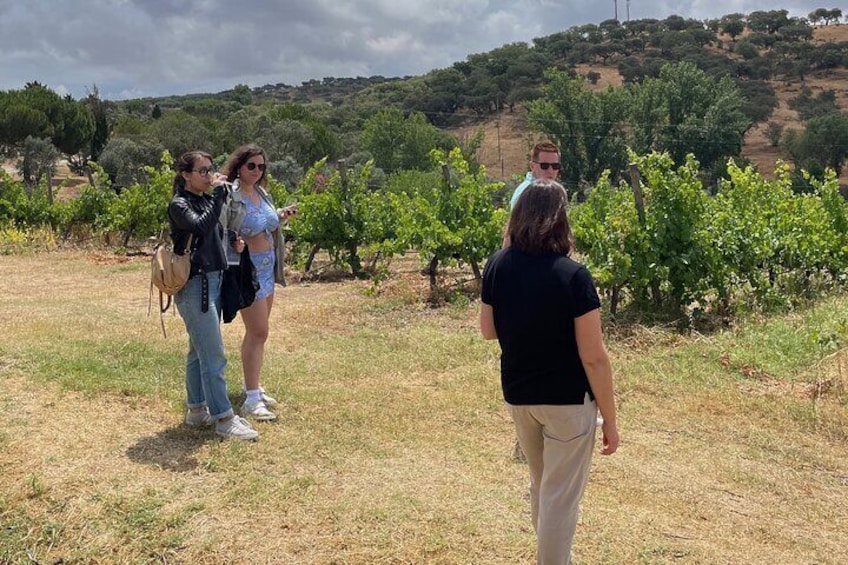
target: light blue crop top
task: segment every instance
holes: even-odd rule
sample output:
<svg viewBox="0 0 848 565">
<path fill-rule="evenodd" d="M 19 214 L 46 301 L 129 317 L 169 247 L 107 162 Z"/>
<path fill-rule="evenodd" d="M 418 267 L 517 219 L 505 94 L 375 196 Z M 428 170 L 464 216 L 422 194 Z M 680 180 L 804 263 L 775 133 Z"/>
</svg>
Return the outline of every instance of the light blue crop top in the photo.
<svg viewBox="0 0 848 565">
<path fill-rule="evenodd" d="M 276 212 L 264 198 L 261 197 L 258 205 L 252 202 L 249 198 L 245 198 L 246 205 L 246 215 L 238 233 L 242 238 L 249 238 L 261 233 L 264 231 L 269 242 L 273 245 L 273 241 L 271 232 L 279 227 L 279 218 Z"/>
</svg>

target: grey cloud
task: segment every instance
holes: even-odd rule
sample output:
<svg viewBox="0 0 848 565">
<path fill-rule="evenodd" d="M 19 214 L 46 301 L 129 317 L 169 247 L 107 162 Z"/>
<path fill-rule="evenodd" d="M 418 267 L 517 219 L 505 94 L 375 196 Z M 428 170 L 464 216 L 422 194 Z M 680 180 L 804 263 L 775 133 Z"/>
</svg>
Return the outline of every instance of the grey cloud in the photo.
<svg viewBox="0 0 848 565">
<path fill-rule="evenodd" d="M 295 84 L 314 78 L 381 74 L 387 76 L 420 74 L 513 41 L 524 41 L 587 23 L 598 23 L 613 16 L 613 3 L 578 0 L 329 0 L 297 1 L 247 0 L 237 3 L 215 0 L 35 0 L 24 2 L 0 1 L 0 89 L 21 88 L 28 80 L 39 80 L 54 88 L 63 87 L 76 96 L 85 95 L 85 87 L 96 83 L 105 96 L 138 96 L 220 91 L 241 82 L 253 86 L 281 82 Z M 701 19 L 737 12 L 776 9 L 773 2 L 762 0 L 699 0 L 663 1 L 631 0 L 630 18 L 663 18 L 673 14 Z M 803 15 L 820 6 L 820 0 L 782 2 L 793 15 Z M 625 19 L 626 0 L 618 0 L 619 19 Z"/>
</svg>

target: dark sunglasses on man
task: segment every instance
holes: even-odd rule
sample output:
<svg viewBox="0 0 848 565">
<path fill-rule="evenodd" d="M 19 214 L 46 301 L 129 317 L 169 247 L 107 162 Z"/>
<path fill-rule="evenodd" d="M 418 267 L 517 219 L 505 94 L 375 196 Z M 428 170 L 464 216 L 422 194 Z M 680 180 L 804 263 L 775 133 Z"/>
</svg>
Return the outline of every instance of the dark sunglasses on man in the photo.
<svg viewBox="0 0 848 565">
<path fill-rule="evenodd" d="M 535 163 L 539 165 L 542 170 L 547 170 L 550 168 L 556 171 L 560 170 L 561 166 L 560 163 L 556 162 L 555 163 L 541 162 L 535 161 Z"/>
</svg>

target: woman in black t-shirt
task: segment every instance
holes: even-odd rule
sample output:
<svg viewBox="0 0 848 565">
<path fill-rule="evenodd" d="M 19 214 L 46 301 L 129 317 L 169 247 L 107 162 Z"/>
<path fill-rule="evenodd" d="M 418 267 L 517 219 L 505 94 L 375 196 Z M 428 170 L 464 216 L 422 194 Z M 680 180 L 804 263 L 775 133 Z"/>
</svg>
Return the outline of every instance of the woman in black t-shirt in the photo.
<svg viewBox="0 0 848 565">
<path fill-rule="evenodd" d="M 539 180 L 528 186 L 513 208 L 507 230 L 510 246 L 496 252 L 488 261 L 483 276 L 480 330 L 485 339 L 498 339 L 501 349 L 501 380 L 504 397 L 514 421 L 521 447 L 527 459 L 531 477 L 530 493 L 533 525 L 537 535 L 537 563 L 569 563 L 579 506 L 591 464 L 598 409 L 603 417 L 603 455 L 614 454 L 619 444 L 611 367 L 602 338 L 598 296 L 589 272 L 583 266 L 568 257 L 573 245 L 566 212 L 567 198 L 564 188 L 555 181 Z"/>
</svg>

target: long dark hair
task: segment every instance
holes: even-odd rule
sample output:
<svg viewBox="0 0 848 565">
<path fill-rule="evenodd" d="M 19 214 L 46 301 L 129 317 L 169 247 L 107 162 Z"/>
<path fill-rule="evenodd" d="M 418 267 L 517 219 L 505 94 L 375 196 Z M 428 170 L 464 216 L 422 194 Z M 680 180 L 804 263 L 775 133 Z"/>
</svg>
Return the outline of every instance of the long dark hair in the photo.
<svg viewBox="0 0 848 565">
<path fill-rule="evenodd" d="M 264 188 L 267 182 L 267 170 L 268 160 L 264 149 L 256 144 L 250 144 L 242 145 L 233 152 L 228 159 L 222 169 L 222 173 L 227 176 L 227 181 L 232 183 L 237 178 L 239 170 L 251 158 L 258 155 L 262 156 L 266 166 L 266 170 L 261 172 L 262 174 L 257 183 Z"/>
<path fill-rule="evenodd" d="M 208 159 L 212 164 L 212 157 L 208 153 L 198 150 L 194 150 L 183 154 L 176 162 L 176 168 L 177 172 L 173 184 L 173 193 L 175 194 L 180 190 L 185 188 L 185 179 L 182 175 L 183 172 L 191 172 L 195 167 L 197 161 L 201 159 Z"/>
<path fill-rule="evenodd" d="M 568 202 L 565 189 L 558 182 L 551 180 L 537 180 L 527 187 L 518 199 L 512 211 L 506 233 L 510 239 L 510 245 L 528 254 L 539 255 L 550 253 L 569 255 L 573 247 L 573 241 L 566 211 Z"/>
</svg>

